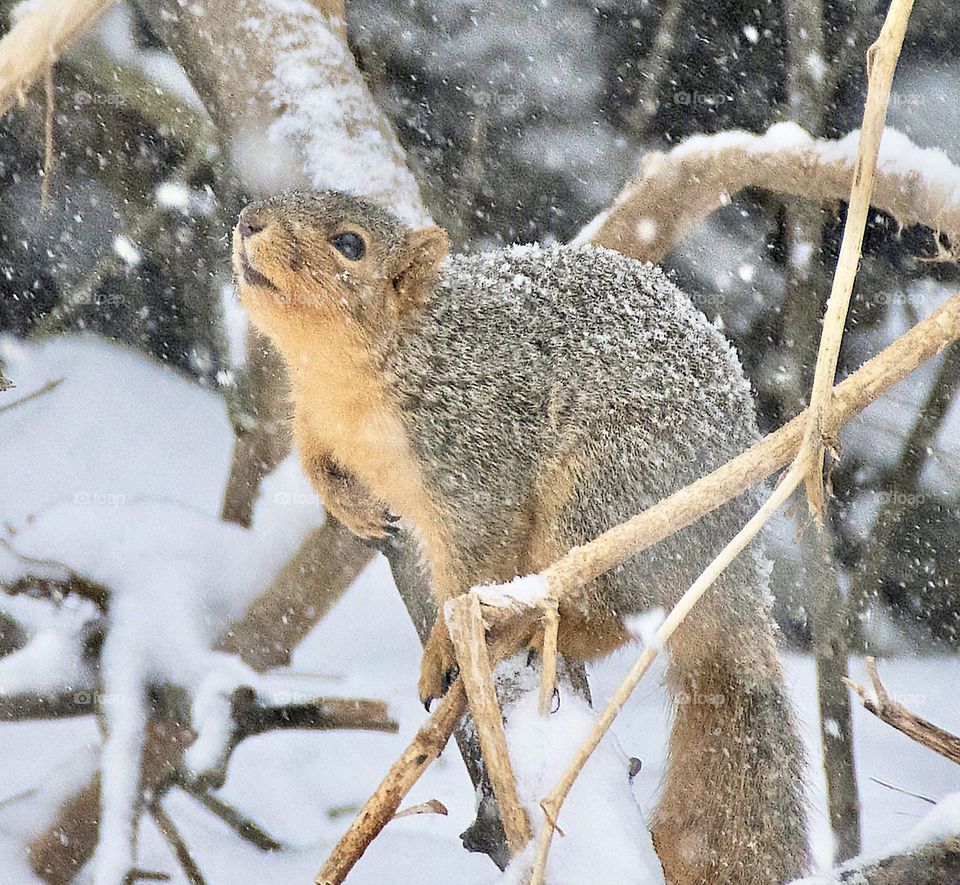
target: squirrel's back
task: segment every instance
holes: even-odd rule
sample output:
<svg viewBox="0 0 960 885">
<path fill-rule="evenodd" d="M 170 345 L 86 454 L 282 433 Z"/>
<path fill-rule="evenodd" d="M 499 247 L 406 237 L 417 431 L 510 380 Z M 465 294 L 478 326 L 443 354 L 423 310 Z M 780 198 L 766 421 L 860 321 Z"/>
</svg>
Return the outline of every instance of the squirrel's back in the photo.
<svg viewBox="0 0 960 885">
<path fill-rule="evenodd" d="M 533 481 L 545 463 L 584 446 L 594 458 L 611 454 L 595 450 L 602 446 L 624 452 L 622 516 L 629 516 L 742 451 L 754 441 L 757 433 L 751 392 L 736 355 L 724 337 L 660 269 L 596 247 L 521 246 L 484 253 L 451 256 L 441 266 L 438 282 L 422 311 L 406 326 L 386 360 L 420 462 L 430 467 L 427 479 L 466 525 L 491 524 L 490 536 L 474 538 L 477 548 L 491 543 L 501 519 L 529 505 Z M 597 514 L 597 523 L 613 519 L 613 514 Z"/>
</svg>

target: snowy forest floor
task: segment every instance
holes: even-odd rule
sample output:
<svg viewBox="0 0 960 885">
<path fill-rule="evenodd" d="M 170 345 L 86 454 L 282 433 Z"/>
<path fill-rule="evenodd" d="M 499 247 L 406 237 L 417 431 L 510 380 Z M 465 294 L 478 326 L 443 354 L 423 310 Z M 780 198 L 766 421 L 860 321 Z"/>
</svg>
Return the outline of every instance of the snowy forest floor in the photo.
<svg viewBox="0 0 960 885">
<path fill-rule="evenodd" d="M 16 531 L 29 517 L 66 500 L 79 513 L 88 513 L 92 532 L 116 519 L 101 520 L 105 508 L 127 508 L 134 535 L 138 506 L 158 499 L 215 518 L 219 510 L 233 441 L 222 398 L 130 351 L 95 338 L 59 338 L 35 346 L 0 340 L 8 376 L 19 385 L 12 397 L 23 396 L 59 377 L 67 379 L 56 390 L 0 416 L 0 474 L 3 478 L 0 525 Z M 246 740 L 235 753 L 223 795 L 287 846 L 281 853 L 265 854 L 250 846 L 183 794 L 174 792 L 164 801 L 210 883 L 308 882 L 339 835 L 425 717 L 415 692 L 420 647 L 381 556 L 295 652 L 292 669 L 318 693 L 384 698 L 401 727 L 397 735 L 350 732 L 280 732 Z M 95 721 L 90 718 L 0 726 L 0 884 L 33 881 L 24 857 L 24 844 L 50 820 L 60 800 L 94 771 L 100 740 Z M 450 747 L 416 786 L 404 805 L 440 799 L 450 816 L 420 815 L 393 821 L 374 843 L 349 880 L 356 883 L 490 883 L 498 874 L 487 858 L 464 853 L 458 835 L 473 819 L 474 795 L 456 748 Z M 878 780 L 936 800 L 960 788 L 958 768 L 914 743 L 856 707 L 854 714 L 855 751 L 863 811 L 864 850 L 874 852 L 912 827 L 931 807 L 925 802 L 880 784 Z M 643 682 L 614 728 L 624 752 L 644 762 L 633 786 L 645 812 L 652 809 L 666 751 L 667 711 L 659 670 Z M 950 731 L 960 733 L 956 658 L 898 658 L 879 661 L 880 672 L 892 697 Z M 305 530 L 321 518 L 320 507 L 295 465 L 288 462 L 271 482 L 256 513 L 255 530 L 272 563 L 291 553 Z M 805 656 L 788 654 L 787 675 L 809 750 L 814 852 L 819 863 L 829 861 L 829 838 L 819 746 L 813 661 Z M 159 834 L 147 820 L 140 831 L 139 866 L 172 873 L 174 883 L 185 880 Z M 636 653 L 628 649 L 592 668 L 591 681 L 595 703 L 604 701 Z M 145 537 L 164 537 L 152 520 L 139 527 Z M 230 548 L 197 543 L 210 559 Z M 271 566 L 266 561 L 252 583 L 266 584 Z M 851 661 L 852 677 L 865 676 L 861 660 Z"/>
</svg>

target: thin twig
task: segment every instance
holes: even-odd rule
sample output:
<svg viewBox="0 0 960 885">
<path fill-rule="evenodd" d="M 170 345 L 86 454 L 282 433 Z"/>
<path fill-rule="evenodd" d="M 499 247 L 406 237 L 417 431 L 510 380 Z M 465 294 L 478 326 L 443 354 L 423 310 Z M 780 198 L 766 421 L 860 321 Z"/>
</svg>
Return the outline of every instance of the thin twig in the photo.
<svg viewBox="0 0 960 885">
<path fill-rule="evenodd" d="M 877 162 L 893 78 L 914 0 L 893 0 L 880 34 L 867 52 L 868 90 L 847 214 L 838 261 L 826 310 L 811 395 L 808 426 L 801 454 L 807 465 L 805 483 L 809 508 L 817 523 L 822 523 L 825 511 L 823 473 L 826 448 L 836 448 L 836 441 L 828 432 L 827 419 L 849 302 L 860 259 L 863 237 L 872 194 Z"/>
<path fill-rule="evenodd" d="M 206 885 L 205 880 L 189 849 L 172 820 L 162 807 L 158 799 L 149 805 L 149 812 L 174 854 L 190 885 Z"/>
<path fill-rule="evenodd" d="M 938 804 L 935 799 L 904 789 L 874 776 L 870 776 L 870 780 L 883 787 L 910 797 L 919 799 L 929 804 L 934 805 Z"/>
<path fill-rule="evenodd" d="M 871 684 L 869 689 L 849 679 L 844 679 L 845 684 L 861 698 L 864 708 L 881 720 L 900 731 L 915 741 L 933 750 L 956 764 L 960 764 L 960 738 L 920 717 L 890 698 L 880 679 L 876 666 L 876 659 L 869 656 L 866 660 L 866 665 Z"/>
<path fill-rule="evenodd" d="M 569 792 L 584 766 L 663 646 L 683 622 L 706 591 L 756 535 L 794 491 L 803 478 L 802 466 L 795 462 L 764 504 L 705 569 L 672 609 L 656 632 L 655 642 L 647 646 L 616 690 L 559 781 L 541 803 L 545 819 L 538 838 L 537 849 L 530 885 L 542 885 L 545 878 L 548 853 L 561 808 Z"/>
<path fill-rule="evenodd" d="M 454 646 L 460 673 L 480 743 L 489 778 L 497 800 L 509 850 L 515 857 L 532 837 L 529 820 L 520 802 L 507 746 L 501 711 L 497 700 L 479 599 L 473 594 L 464 594 L 448 603 L 446 618 L 450 636 Z"/>
<path fill-rule="evenodd" d="M 448 816 L 449 812 L 445 805 L 435 798 L 422 803 L 418 804 L 399 811 L 394 815 L 394 819 L 425 814 L 437 814 L 443 816 Z"/>
<path fill-rule="evenodd" d="M 58 388 L 64 382 L 65 378 L 61 377 L 45 384 L 39 389 L 12 402 L 3 404 L 0 408 L 0 413 L 4 413 L 44 395 Z"/>
<path fill-rule="evenodd" d="M 50 694 L 41 694 L 23 693 L 12 695 L 0 695 L 0 722 L 5 722 L 60 719 L 92 715 L 98 712 L 95 701 L 96 693 L 91 690 L 78 690 L 69 692 Z"/>
<path fill-rule="evenodd" d="M 224 822 L 243 839 L 263 851 L 272 851 L 281 849 L 283 845 L 255 822 L 237 809 L 214 794 L 208 788 L 182 777 L 176 783 L 180 787 L 205 808 Z"/>
</svg>

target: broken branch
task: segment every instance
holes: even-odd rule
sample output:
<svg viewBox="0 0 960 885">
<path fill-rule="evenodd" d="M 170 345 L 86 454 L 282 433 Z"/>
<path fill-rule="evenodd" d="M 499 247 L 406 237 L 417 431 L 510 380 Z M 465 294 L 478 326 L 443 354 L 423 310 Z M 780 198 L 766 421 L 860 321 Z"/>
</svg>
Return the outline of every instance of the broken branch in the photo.
<svg viewBox="0 0 960 885">
<path fill-rule="evenodd" d="M 877 670 L 875 657 L 867 657 L 866 665 L 871 684 L 868 688 L 847 678 L 842 681 L 859 696 L 866 710 L 920 744 L 933 750 L 956 764 L 960 765 L 960 738 L 913 713 L 905 707 L 891 699 L 881 681 Z"/>
</svg>

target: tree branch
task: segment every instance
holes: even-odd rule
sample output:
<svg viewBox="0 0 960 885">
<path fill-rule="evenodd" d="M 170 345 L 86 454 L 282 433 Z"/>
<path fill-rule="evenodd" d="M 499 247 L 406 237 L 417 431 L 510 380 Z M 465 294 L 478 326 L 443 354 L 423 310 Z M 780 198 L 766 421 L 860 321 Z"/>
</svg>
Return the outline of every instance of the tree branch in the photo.
<svg viewBox="0 0 960 885">
<path fill-rule="evenodd" d="M 636 175 L 628 182 L 611 205 L 592 220 L 574 240 L 574 244 L 591 243 L 621 252 L 642 261 L 657 263 L 712 212 L 726 204 L 742 190 L 753 187 L 823 203 L 848 199 L 855 162 L 856 131 L 840 141 L 814 139 L 793 123 L 779 123 L 762 135 L 734 132 L 692 136 L 667 153 L 650 151 L 642 158 Z M 954 180 L 931 172 L 935 155 L 938 171 L 945 161 L 939 152 L 920 150 L 899 134 L 889 130 L 881 149 L 871 205 L 893 216 L 903 226 L 922 225 L 947 236 L 952 244 L 960 243 L 960 205 L 954 197 Z M 951 169 L 960 183 L 960 169 Z"/>
<path fill-rule="evenodd" d="M 61 0 L 44 0 L 32 4 L 0 42 L 0 117 L 4 114 L 16 100 L 23 101 L 26 93 L 30 88 L 84 32 L 114 4 L 115 0 L 71 0 L 65 3 Z"/>
<path fill-rule="evenodd" d="M 956 764 L 960 765 L 960 738 L 920 717 L 890 698 L 880 679 L 876 666 L 876 659 L 870 656 L 865 660 L 871 684 L 869 688 L 859 684 L 848 678 L 842 681 L 859 696 L 865 709 L 915 741 L 933 750 Z"/>
</svg>

